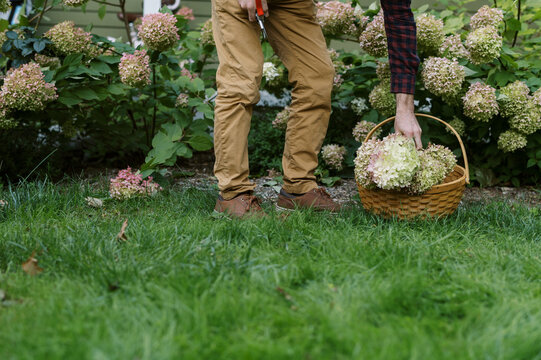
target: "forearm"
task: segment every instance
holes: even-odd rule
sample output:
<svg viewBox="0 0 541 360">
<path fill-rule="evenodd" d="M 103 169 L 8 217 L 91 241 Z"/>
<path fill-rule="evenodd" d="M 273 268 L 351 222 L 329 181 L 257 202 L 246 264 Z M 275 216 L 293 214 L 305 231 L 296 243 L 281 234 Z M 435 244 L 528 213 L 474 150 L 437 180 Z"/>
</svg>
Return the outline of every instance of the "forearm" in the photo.
<svg viewBox="0 0 541 360">
<path fill-rule="evenodd" d="M 411 0 L 381 0 L 381 5 L 384 12 L 385 26 L 387 38 L 391 76 L 391 93 L 415 94 L 415 80 L 420 60 L 417 54 L 416 28 L 413 14 L 411 10 Z"/>
<path fill-rule="evenodd" d="M 414 113 L 414 94 L 398 93 L 396 95 L 396 104 L 397 102 L 396 113 L 399 114 L 410 113 Z"/>
</svg>

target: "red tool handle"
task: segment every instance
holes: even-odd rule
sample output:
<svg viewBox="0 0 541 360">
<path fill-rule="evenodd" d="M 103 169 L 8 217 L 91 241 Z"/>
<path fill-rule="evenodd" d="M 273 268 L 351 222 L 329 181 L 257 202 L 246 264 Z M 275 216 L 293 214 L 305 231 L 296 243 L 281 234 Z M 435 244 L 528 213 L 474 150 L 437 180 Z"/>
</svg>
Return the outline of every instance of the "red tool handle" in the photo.
<svg viewBox="0 0 541 360">
<path fill-rule="evenodd" d="M 264 15 L 264 11 L 262 5 L 262 1 L 260 0 L 256 0 L 256 6 L 257 14 L 258 16 L 262 16 Z"/>
</svg>

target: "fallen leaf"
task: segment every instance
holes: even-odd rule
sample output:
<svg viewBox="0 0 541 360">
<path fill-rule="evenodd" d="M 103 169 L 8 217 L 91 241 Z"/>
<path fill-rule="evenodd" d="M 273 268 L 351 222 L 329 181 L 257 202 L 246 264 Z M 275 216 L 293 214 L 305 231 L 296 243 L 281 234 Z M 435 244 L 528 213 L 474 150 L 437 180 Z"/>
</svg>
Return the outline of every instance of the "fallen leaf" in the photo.
<svg viewBox="0 0 541 360">
<path fill-rule="evenodd" d="M 1 209 L 7 206 L 8 204 L 8 202 L 4 200 L 0 199 L 0 209 Z"/>
<path fill-rule="evenodd" d="M 6 298 L 6 294 L 4 290 L 2 289 L 0 289 L 0 302 L 3 302 Z"/>
<path fill-rule="evenodd" d="M 39 267 L 38 264 L 38 260 L 34 257 L 35 255 L 35 250 L 30 257 L 23 263 L 22 262 L 22 267 L 23 271 L 32 276 L 36 275 L 42 272 L 43 272 L 43 268 Z"/>
<path fill-rule="evenodd" d="M 96 208 L 101 208 L 103 205 L 103 200 L 99 199 L 100 198 L 86 197 L 85 199 L 86 201 L 88 206 Z"/>
<path fill-rule="evenodd" d="M 128 219 L 126 219 L 123 223 L 120 231 L 117 236 L 117 239 L 121 241 L 126 241 L 128 240 L 126 236 L 125 231 L 128 225 Z"/>
</svg>

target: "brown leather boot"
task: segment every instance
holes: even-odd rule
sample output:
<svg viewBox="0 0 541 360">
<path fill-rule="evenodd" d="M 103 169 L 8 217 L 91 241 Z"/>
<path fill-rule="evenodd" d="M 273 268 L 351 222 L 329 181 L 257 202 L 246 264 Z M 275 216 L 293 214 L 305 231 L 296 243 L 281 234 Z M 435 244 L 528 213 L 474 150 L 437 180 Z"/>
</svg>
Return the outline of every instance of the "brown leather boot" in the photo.
<svg viewBox="0 0 541 360">
<path fill-rule="evenodd" d="M 262 217 L 267 216 L 263 210 L 260 205 L 260 200 L 256 196 L 249 194 L 241 194 L 230 200 L 225 200 L 220 195 L 216 202 L 214 213 L 223 213 L 233 218 L 243 218 L 251 216 L 258 217 Z"/>
<path fill-rule="evenodd" d="M 278 210 L 294 210 L 300 208 L 308 209 L 309 208 L 318 211 L 327 211 L 335 213 L 340 211 L 340 205 L 333 201 L 331 197 L 324 188 L 316 188 L 302 195 L 296 196 L 289 194 L 282 189 L 278 197 L 277 206 Z"/>
</svg>

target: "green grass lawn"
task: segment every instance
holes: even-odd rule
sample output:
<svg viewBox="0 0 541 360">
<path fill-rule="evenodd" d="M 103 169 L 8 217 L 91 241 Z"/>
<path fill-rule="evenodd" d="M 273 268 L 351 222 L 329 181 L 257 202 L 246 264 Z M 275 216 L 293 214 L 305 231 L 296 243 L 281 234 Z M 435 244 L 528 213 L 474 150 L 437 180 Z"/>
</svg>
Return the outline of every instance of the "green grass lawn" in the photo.
<svg viewBox="0 0 541 360">
<path fill-rule="evenodd" d="M 403 222 L 383 220 L 364 213 L 358 204 L 338 216 L 300 212 L 283 219 L 272 211 L 269 219 L 234 221 L 211 218 L 216 191 L 172 188 L 153 198 L 106 203 L 100 210 L 86 206 L 85 196 L 106 196 L 105 187 L 99 192 L 79 181 L 62 186 L 34 183 L 0 191 L 0 198 L 9 201 L 9 206 L 0 211 L 0 288 L 6 293 L 0 309 L 0 359 L 430 359 L 541 359 L 541 213 L 539 209 L 495 203 L 467 205 L 447 219 L 425 222 Z M 42 273 L 32 277 L 22 271 L 21 265 L 35 249 Z M 129 220 L 126 242 L 115 239 L 125 218 Z"/>
</svg>

